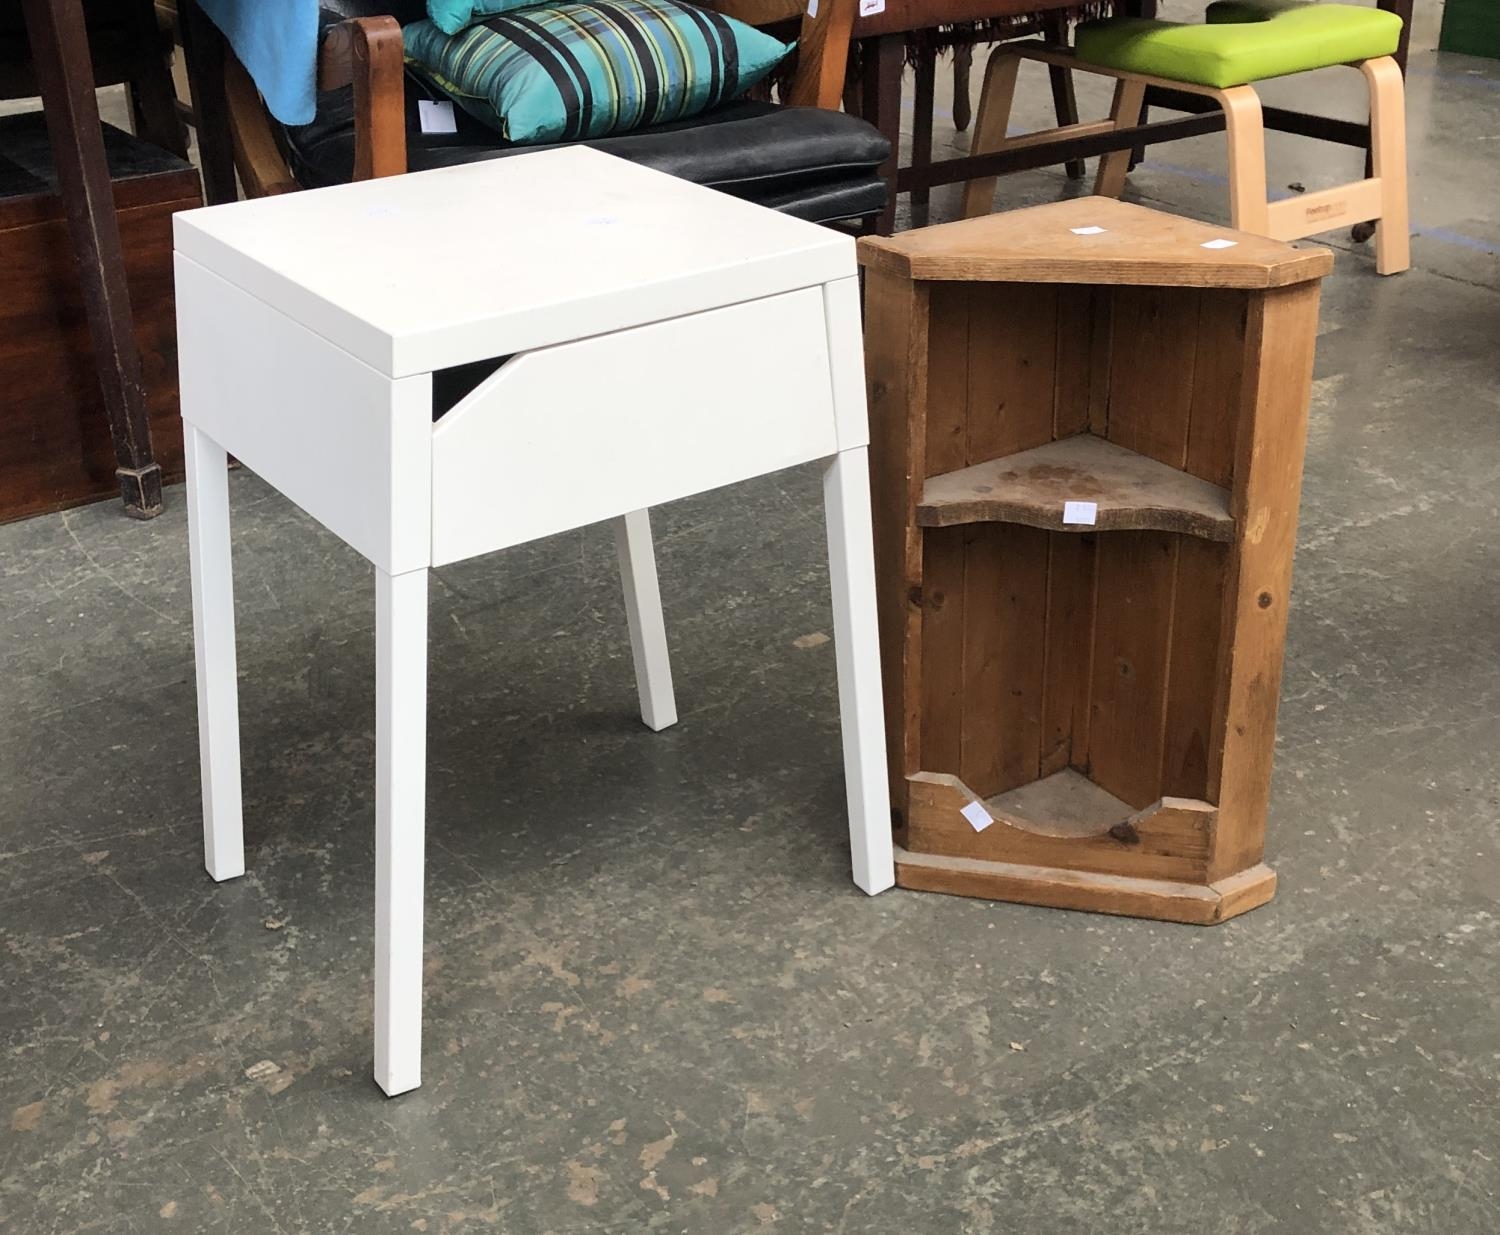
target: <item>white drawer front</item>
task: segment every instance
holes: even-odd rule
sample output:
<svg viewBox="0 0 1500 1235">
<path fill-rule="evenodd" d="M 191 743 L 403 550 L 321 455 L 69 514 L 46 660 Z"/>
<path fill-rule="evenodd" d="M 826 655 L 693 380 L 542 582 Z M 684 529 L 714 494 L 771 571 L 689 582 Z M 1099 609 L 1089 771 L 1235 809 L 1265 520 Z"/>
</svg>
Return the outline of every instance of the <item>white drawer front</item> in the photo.
<svg viewBox="0 0 1500 1235">
<path fill-rule="evenodd" d="M 512 360 L 443 418 L 432 431 L 433 565 L 441 565 L 834 454 L 837 447 L 823 292 L 817 287 L 529 353 Z"/>
</svg>

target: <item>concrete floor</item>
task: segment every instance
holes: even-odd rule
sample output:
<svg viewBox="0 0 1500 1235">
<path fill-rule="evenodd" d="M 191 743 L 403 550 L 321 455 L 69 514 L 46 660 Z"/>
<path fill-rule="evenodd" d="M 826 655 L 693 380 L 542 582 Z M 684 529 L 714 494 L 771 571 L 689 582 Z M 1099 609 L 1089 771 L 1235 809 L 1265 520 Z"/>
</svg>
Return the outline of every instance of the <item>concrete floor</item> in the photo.
<svg viewBox="0 0 1500 1235">
<path fill-rule="evenodd" d="M 609 539 L 595 528 L 440 572 L 433 587 L 425 1087 L 387 1102 L 368 1079 L 372 934 L 373 590 L 364 562 L 245 472 L 234 475 L 249 876 L 215 887 L 202 871 L 183 494 L 152 524 L 127 523 L 111 503 L 0 530 L 0 1230 L 7 1232 L 479 1232 L 1218 1233 L 1493 1232 L 1499 1227 L 1500 755 L 1500 348 L 1500 65 L 1420 53 L 1411 69 L 1416 269 L 1386 281 L 1345 237 L 1326 293 L 1269 845 L 1282 890 L 1270 907 L 1211 931 L 898 892 L 867 900 L 848 883 L 831 646 L 796 642 L 830 628 L 817 475 L 799 470 L 660 511 L 661 565 L 684 716 L 678 729 L 654 736 L 639 726 Z M 1154 150 L 1131 194 L 1174 211 L 1223 218 L 1222 145 L 1207 138 Z M 1325 183 L 1358 156 L 1275 140 L 1280 182 Z M 1077 191 L 1051 171 L 1003 183 L 1006 206 Z M 1355 75 L 1294 86 L 1332 109 L 1357 109 Z"/>
</svg>

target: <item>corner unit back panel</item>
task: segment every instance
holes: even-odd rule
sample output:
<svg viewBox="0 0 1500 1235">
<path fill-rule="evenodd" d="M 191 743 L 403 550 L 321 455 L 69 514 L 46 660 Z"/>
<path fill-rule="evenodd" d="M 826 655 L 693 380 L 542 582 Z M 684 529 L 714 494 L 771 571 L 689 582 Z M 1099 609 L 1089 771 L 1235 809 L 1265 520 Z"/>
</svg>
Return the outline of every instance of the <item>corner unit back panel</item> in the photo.
<svg viewBox="0 0 1500 1235">
<path fill-rule="evenodd" d="M 1253 393 L 1247 355 L 1253 294 L 1239 290 L 1004 283 L 988 284 L 942 283 L 931 286 L 924 476 L 928 478 L 1086 432 L 1225 488 L 1232 486 L 1236 424 Z"/>
<path fill-rule="evenodd" d="M 1166 532 L 1054 533 L 1016 524 L 988 523 L 927 530 L 924 539 L 920 657 L 921 770 L 958 776 L 977 796 L 994 797 L 1070 767 L 1137 810 L 1167 795 L 1216 802 L 1213 718 L 1229 546 Z"/>
</svg>

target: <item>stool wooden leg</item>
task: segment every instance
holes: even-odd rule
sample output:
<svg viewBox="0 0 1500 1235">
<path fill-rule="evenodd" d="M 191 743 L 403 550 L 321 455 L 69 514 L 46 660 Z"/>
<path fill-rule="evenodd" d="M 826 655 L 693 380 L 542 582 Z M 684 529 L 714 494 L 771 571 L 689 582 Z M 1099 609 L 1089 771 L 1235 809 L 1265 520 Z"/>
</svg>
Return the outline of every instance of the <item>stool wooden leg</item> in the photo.
<svg viewBox="0 0 1500 1235">
<path fill-rule="evenodd" d="M 394 576 L 376 568 L 376 856 L 374 1076 L 381 1089 L 391 1097 L 420 1085 L 422 1000 L 428 592 L 426 568 Z"/>
<path fill-rule="evenodd" d="M 1242 86 L 1214 93 L 1226 117 L 1232 224 L 1236 229 L 1260 235 L 1270 235 L 1269 207 L 1266 169 L 1264 120 L 1259 96 L 1252 87 Z"/>
<path fill-rule="evenodd" d="M 876 613 L 873 539 L 867 447 L 858 447 L 835 454 L 825 471 L 824 490 L 846 788 L 854 882 L 871 896 L 894 886 L 895 874 Z"/>
<path fill-rule="evenodd" d="M 1000 150 L 1005 145 L 1021 59 L 1001 46 L 991 55 L 981 93 L 971 144 L 971 154 L 987 154 Z M 979 217 L 993 212 L 998 177 L 990 176 L 969 181 L 964 190 L 962 214 L 965 218 Z"/>
<path fill-rule="evenodd" d="M 192 424 L 184 422 L 190 564 L 197 691 L 205 865 L 213 879 L 223 881 L 245 873 L 230 522 L 226 452 Z"/>
<path fill-rule="evenodd" d="M 1144 103 L 1145 83 L 1124 78 L 1117 80 L 1110 115 L 1111 121 L 1116 129 L 1132 128 L 1139 124 Z M 1110 152 L 1101 157 L 1095 185 L 1095 194 L 1116 198 L 1122 195 L 1129 169 L 1132 152 L 1127 149 Z"/>
<path fill-rule="evenodd" d="M 1404 79 L 1397 63 L 1391 56 L 1363 62 L 1361 69 L 1369 85 L 1371 98 L 1371 134 L 1373 175 L 1380 181 L 1381 215 L 1376 236 L 1377 270 L 1382 275 L 1400 273 L 1410 267 L 1410 224 L 1409 220 Z"/>
<path fill-rule="evenodd" d="M 648 510 L 639 510 L 615 520 L 616 542 L 642 719 L 650 729 L 659 731 L 675 724 L 678 719 Z"/>
</svg>

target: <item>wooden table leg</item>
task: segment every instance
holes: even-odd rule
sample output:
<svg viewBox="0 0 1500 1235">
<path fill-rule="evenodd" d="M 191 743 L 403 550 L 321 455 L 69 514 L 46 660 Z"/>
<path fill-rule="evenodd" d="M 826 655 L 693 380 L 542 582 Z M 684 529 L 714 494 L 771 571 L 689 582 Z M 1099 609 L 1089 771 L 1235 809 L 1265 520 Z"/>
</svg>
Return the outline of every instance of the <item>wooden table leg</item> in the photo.
<svg viewBox="0 0 1500 1235">
<path fill-rule="evenodd" d="M 1058 65 L 1049 65 L 1048 69 L 1056 119 L 1060 128 L 1080 123 L 1072 70 Z M 1044 31 L 1047 41 L 1059 46 L 1067 46 L 1069 42 L 1069 26 L 1067 16 L 1053 13 L 1045 18 Z M 1065 162 L 1065 173 L 1069 180 L 1082 180 L 1086 173 L 1085 162 L 1081 158 Z"/>
<path fill-rule="evenodd" d="M 215 205 L 238 200 L 233 146 L 225 85 L 225 41 L 223 35 L 202 10 L 196 0 L 177 0 L 185 66 L 190 84 L 206 204 Z"/>
<path fill-rule="evenodd" d="M 921 48 L 916 68 L 915 93 L 911 163 L 915 167 L 925 167 L 931 165 L 933 149 L 936 73 L 938 53 L 935 45 L 929 43 Z M 930 189 L 925 187 L 911 191 L 912 208 L 927 208 L 930 204 Z"/>
<path fill-rule="evenodd" d="M 868 450 L 862 446 L 840 452 L 828 462 L 824 475 L 825 510 L 851 853 L 854 883 L 873 896 L 893 886 L 895 877 L 875 592 L 874 560 Z"/>
<path fill-rule="evenodd" d="M 390 1097 L 420 1086 L 422 1014 L 425 824 L 428 601 L 428 570 L 424 568 L 393 576 L 376 567 L 376 851 L 374 1071 L 377 1084 Z"/>
<path fill-rule="evenodd" d="M 244 875 L 245 867 L 230 512 L 226 451 L 190 422 L 184 421 L 184 433 L 189 550 L 198 712 L 205 867 L 212 878 L 221 881 Z"/>
<path fill-rule="evenodd" d="M 955 129 L 959 132 L 967 131 L 972 118 L 971 81 L 974 47 L 971 42 L 959 42 L 954 49 L 953 117 Z"/>
<path fill-rule="evenodd" d="M 648 510 L 638 510 L 615 519 L 616 542 L 642 720 L 651 729 L 658 732 L 675 724 L 678 720 L 664 617 Z"/>
<path fill-rule="evenodd" d="M 864 43 L 862 104 L 864 118 L 882 132 L 892 144 L 892 154 L 879 171 L 889 184 L 889 199 L 877 225 L 877 234 L 889 235 L 894 233 L 897 201 L 897 175 L 900 165 L 902 80 L 904 71 L 906 38 L 902 33 L 882 35 Z"/>
<path fill-rule="evenodd" d="M 116 472 L 127 514 L 141 518 L 155 517 L 162 509 L 160 466 L 153 459 L 139 352 L 136 344 L 117 222 L 94 89 L 90 54 L 80 0 L 22 0 L 56 171 L 78 267 L 97 368 L 116 453 Z"/>
</svg>

